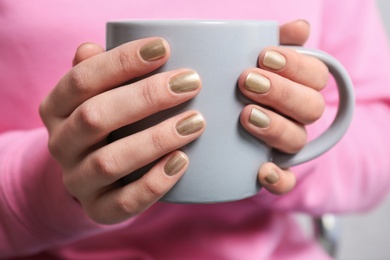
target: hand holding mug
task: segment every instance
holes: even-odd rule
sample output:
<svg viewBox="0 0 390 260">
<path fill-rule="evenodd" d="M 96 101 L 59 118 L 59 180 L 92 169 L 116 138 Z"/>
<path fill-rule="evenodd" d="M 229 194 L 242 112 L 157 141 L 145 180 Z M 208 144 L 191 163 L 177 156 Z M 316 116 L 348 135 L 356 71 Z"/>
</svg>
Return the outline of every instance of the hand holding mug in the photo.
<svg viewBox="0 0 390 260">
<path fill-rule="evenodd" d="M 326 86 L 329 73 L 328 68 L 320 61 L 313 57 L 301 54 L 290 48 L 274 46 L 264 49 L 259 56 L 258 67 L 247 70 L 242 74 L 239 80 L 240 90 L 249 98 L 258 104 L 245 107 L 241 115 L 241 122 L 245 129 L 272 147 L 286 153 L 295 153 L 303 148 L 307 140 L 305 125 L 312 123 L 321 117 L 325 107 L 322 95 L 318 92 Z M 263 164 L 259 170 L 259 180 L 262 186 L 271 192 L 277 194 L 282 194 L 291 190 L 295 185 L 295 175 L 288 169 L 282 169 L 272 162 L 268 162 Z M 280 44 L 297 46 L 303 45 L 309 36 L 310 27 L 306 21 L 300 20 L 285 24 L 280 27 Z"/>
</svg>

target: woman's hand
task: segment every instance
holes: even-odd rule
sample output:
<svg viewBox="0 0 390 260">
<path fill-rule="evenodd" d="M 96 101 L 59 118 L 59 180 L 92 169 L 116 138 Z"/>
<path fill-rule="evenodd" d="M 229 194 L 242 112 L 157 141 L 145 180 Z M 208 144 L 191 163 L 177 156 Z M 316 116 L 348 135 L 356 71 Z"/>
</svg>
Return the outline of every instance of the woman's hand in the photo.
<svg viewBox="0 0 390 260">
<path fill-rule="evenodd" d="M 241 122 L 245 129 L 272 147 L 286 153 L 296 153 L 306 144 L 307 138 L 305 125 L 312 123 L 320 118 L 325 108 L 325 102 L 319 91 L 326 86 L 328 79 L 328 69 L 322 62 L 315 58 L 300 54 L 290 48 L 277 46 L 266 48 L 259 56 L 258 64 L 260 68 L 253 68 L 244 72 L 239 79 L 239 86 L 242 92 L 256 103 L 245 107 L 241 115 Z M 258 177 L 261 184 L 269 191 L 276 194 L 282 194 L 288 192 L 294 187 L 296 180 L 295 175 L 288 169 L 282 169 L 270 162 L 262 165 L 259 171 Z M 300 20 L 280 26 L 280 38 L 281 44 L 296 45 L 303 45 L 309 35 L 309 23 Z"/>
<path fill-rule="evenodd" d="M 164 64 L 170 56 L 170 50 L 166 41 L 159 38 L 150 38 L 127 43 L 107 52 L 100 47 L 91 43 L 81 45 L 76 52 L 73 62 L 74 67 L 61 80 L 40 105 L 40 114 L 49 132 L 49 150 L 62 167 L 64 184 L 70 193 L 77 198 L 89 216 L 98 223 L 111 224 L 123 221 L 143 211 L 164 195 L 180 179 L 188 164 L 188 157 L 177 149 L 199 137 L 205 126 L 204 118 L 197 111 L 189 111 L 169 119 L 151 128 L 118 140 L 112 143 L 107 143 L 107 136 L 114 130 L 142 119 L 164 109 L 175 106 L 192 98 L 200 91 L 201 83 L 196 72 L 184 69 L 162 73 L 116 88 L 124 83 L 149 73 Z M 156 160 L 167 155 L 139 180 L 125 186 L 118 185 L 118 180 L 139 168 Z"/>
</svg>

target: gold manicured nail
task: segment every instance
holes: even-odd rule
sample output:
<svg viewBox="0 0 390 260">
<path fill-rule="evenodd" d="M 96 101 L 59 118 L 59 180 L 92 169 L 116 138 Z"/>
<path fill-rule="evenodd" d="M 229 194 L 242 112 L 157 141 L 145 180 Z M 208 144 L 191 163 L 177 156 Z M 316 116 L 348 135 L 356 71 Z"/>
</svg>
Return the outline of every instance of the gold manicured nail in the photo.
<svg viewBox="0 0 390 260">
<path fill-rule="evenodd" d="M 203 116 L 199 114 L 194 114 L 190 116 L 179 121 L 176 126 L 177 131 L 179 134 L 184 136 L 192 134 L 202 129 L 205 125 Z"/>
<path fill-rule="evenodd" d="M 182 93 L 189 92 L 195 90 L 200 87 L 200 78 L 198 74 L 194 71 L 187 71 L 181 73 L 174 76 L 170 79 L 169 84 L 171 90 L 176 93 Z"/>
<path fill-rule="evenodd" d="M 139 52 L 142 59 L 146 61 L 153 61 L 158 59 L 166 55 L 166 47 L 163 40 L 161 39 L 156 39 L 154 40 L 149 42 L 140 48 Z"/>
<path fill-rule="evenodd" d="M 278 182 L 280 178 L 277 172 L 273 170 L 271 170 L 269 174 L 265 177 L 266 182 L 270 184 L 274 184 Z"/>
<path fill-rule="evenodd" d="M 267 51 L 263 59 L 263 65 L 267 67 L 268 68 L 275 70 L 279 70 L 285 67 L 286 63 L 286 60 L 284 56 L 279 53 L 275 51 Z"/>
<path fill-rule="evenodd" d="M 164 171 L 168 176 L 172 176 L 176 174 L 181 170 L 183 169 L 187 162 L 187 158 L 181 153 L 177 153 L 171 157 L 167 162 L 164 167 Z"/>
<path fill-rule="evenodd" d="M 249 119 L 249 122 L 254 125 L 261 128 L 265 128 L 269 126 L 270 124 L 270 119 L 265 113 L 260 110 L 256 108 L 252 108 Z"/>
<path fill-rule="evenodd" d="M 271 85 L 270 80 L 263 76 L 257 73 L 251 72 L 247 75 L 244 85 L 244 87 L 248 90 L 257 93 L 262 94 L 267 93 L 270 88 Z"/>
</svg>

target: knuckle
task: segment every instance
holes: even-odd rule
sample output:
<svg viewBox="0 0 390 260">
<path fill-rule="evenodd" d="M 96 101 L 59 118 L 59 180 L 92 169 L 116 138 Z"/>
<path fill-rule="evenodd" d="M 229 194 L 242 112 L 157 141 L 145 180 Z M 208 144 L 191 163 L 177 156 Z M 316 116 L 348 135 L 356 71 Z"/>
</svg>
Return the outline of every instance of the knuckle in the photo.
<svg viewBox="0 0 390 260">
<path fill-rule="evenodd" d="M 119 69 L 122 73 L 127 74 L 129 74 L 133 72 L 135 66 L 134 65 L 134 58 L 132 54 L 128 49 L 122 48 L 118 48 L 118 52 L 117 57 Z"/>
<path fill-rule="evenodd" d="M 99 107 L 91 102 L 85 102 L 85 103 L 81 105 L 78 109 L 76 119 L 82 126 L 86 131 L 95 133 L 99 133 L 103 131 L 104 131 L 104 122 L 102 122 L 102 119 Z"/>
<path fill-rule="evenodd" d="M 74 182 L 67 174 L 63 174 L 62 177 L 62 181 L 64 185 L 64 186 L 71 195 L 75 196 L 77 192 L 74 191 L 77 190 L 73 187 L 75 187 Z"/>
<path fill-rule="evenodd" d="M 279 142 L 286 133 L 286 127 L 282 127 L 277 124 L 273 123 L 272 127 L 269 128 L 265 134 L 266 134 L 266 136 L 265 138 L 267 143 L 271 144 L 271 146 Z"/>
<path fill-rule="evenodd" d="M 102 214 L 95 213 L 96 210 L 92 209 L 89 209 L 87 206 L 83 205 L 85 209 L 85 211 L 90 219 L 94 222 L 98 224 L 100 224 L 105 225 L 110 224 L 107 220 L 105 216 L 102 216 Z"/>
<path fill-rule="evenodd" d="M 48 149 L 50 153 L 54 158 L 58 159 L 62 157 L 62 150 L 60 145 L 59 147 L 57 140 L 55 138 L 51 137 L 49 137 L 48 145 Z"/>
<path fill-rule="evenodd" d="M 99 154 L 98 154 L 94 156 L 92 164 L 93 164 L 93 167 L 98 174 L 105 179 L 114 180 L 118 179 L 117 178 L 118 172 L 117 174 L 118 168 L 117 170 L 116 164 L 109 155 Z"/>
<path fill-rule="evenodd" d="M 87 214 L 91 220 L 98 224 L 108 225 L 110 224 L 114 224 L 110 217 L 110 213 L 111 213 L 107 208 L 102 205 L 100 205 L 99 201 L 96 199 L 88 199 L 84 201 L 80 201 Z"/>
<path fill-rule="evenodd" d="M 319 73 L 318 79 L 318 83 L 317 90 L 321 90 L 325 88 L 327 86 L 329 79 L 329 73 L 330 73 L 328 68 L 325 64 L 321 62 L 322 70 L 321 68 L 322 73 Z"/>
<path fill-rule="evenodd" d="M 70 92 L 75 95 L 84 95 L 90 91 L 90 90 L 84 79 L 85 75 L 84 76 L 85 73 L 80 66 L 75 66 L 69 73 L 69 84 Z"/>
<path fill-rule="evenodd" d="M 84 192 L 84 188 L 79 184 L 79 179 L 73 175 L 74 174 L 68 172 L 64 172 L 62 179 L 64 186 L 69 193 L 80 201 L 79 198 L 81 197 L 80 194 L 82 194 Z"/>
<path fill-rule="evenodd" d="M 306 125 L 309 124 L 311 124 L 320 119 L 325 109 L 325 101 L 322 95 L 318 92 L 316 92 L 317 96 L 318 97 L 311 99 L 313 100 L 313 104 L 311 105 L 311 109 L 305 109 L 306 113 L 305 112 L 306 116 L 303 118 L 302 123 Z"/>
<path fill-rule="evenodd" d="M 158 151 L 164 152 L 168 151 L 171 147 L 167 137 L 162 134 L 164 131 L 159 130 L 155 129 L 157 130 L 152 131 L 150 136 L 153 148 Z"/>
<path fill-rule="evenodd" d="M 294 93 L 291 87 L 283 85 L 282 87 L 281 85 L 281 91 L 277 94 L 279 94 L 276 100 L 274 98 L 274 102 L 278 102 L 280 105 L 285 104 L 289 104 L 292 102 L 290 101 L 294 99 Z"/>
<path fill-rule="evenodd" d="M 295 53 L 294 62 L 294 67 L 292 68 L 293 72 L 297 77 L 301 77 L 305 75 L 307 70 L 305 64 L 304 60 L 299 58 L 298 53 Z"/>
<path fill-rule="evenodd" d="M 143 186 L 142 187 L 145 193 L 145 197 L 150 198 L 153 200 L 156 198 L 158 198 L 162 197 L 165 193 L 165 189 L 155 181 L 154 180 L 153 178 L 145 178 L 142 183 Z"/>
<path fill-rule="evenodd" d="M 48 98 L 46 98 L 39 104 L 38 111 L 39 115 L 43 123 L 47 129 L 49 133 L 52 131 L 53 125 L 53 121 L 54 117 L 52 113 L 53 113 L 53 111 L 50 107 L 49 103 Z"/>
<path fill-rule="evenodd" d="M 154 106 L 158 105 L 159 102 L 158 101 L 156 89 L 154 86 L 154 84 L 150 78 L 146 78 L 144 81 L 144 83 L 141 89 L 141 97 L 144 102 L 149 105 L 154 105 Z"/>
<path fill-rule="evenodd" d="M 267 131 L 264 135 L 263 139 L 268 145 L 281 151 L 287 153 L 292 154 L 297 152 L 302 149 L 306 142 L 307 138 L 306 129 L 302 126 L 298 124 L 295 126 L 289 126 L 282 122 L 276 122 L 274 121 L 273 125 Z M 290 124 L 295 124 L 294 122 Z"/>
<path fill-rule="evenodd" d="M 292 144 L 285 149 L 287 150 L 283 151 L 290 154 L 294 154 L 297 153 L 303 148 L 306 143 L 307 142 L 302 140 L 307 140 L 302 138 L 299 140 L 294 141 L 296 142 L 292 142 Z"/>
<path fill-rule="evenodd" d="M 290 153 L 288 154 L 293 154 L 298 152 L 303 148 L 306 143 L 307 139 L 307 136 L 305 128 L 301 127 L 301 128 L 298 133 L 293 134 L 293 135 L 289 132 L 285 131 L 282 137 L 281 136 L 282 143 L 289 144 L 283 146 L 283 152 Z"/>
<path fill-rule="evenodd" d="M 119 196 L 118 199 L 117 197 L 113 203 L 113 208 L 114 212 L 116 212 L 121 216 L 125 216 L 125 217 L 133 215 L 135 211 L 134 206 L 127 198 L 126 200 L 126 197 Z"/>
<path fill-rule="evenodd" d="M 48 106 L 47 98 L 46 100 L 45 98 L 39 105 L 39 114 L 42 120 L 45 122 L 45 120 L 49 111 Z"/>
</svg>

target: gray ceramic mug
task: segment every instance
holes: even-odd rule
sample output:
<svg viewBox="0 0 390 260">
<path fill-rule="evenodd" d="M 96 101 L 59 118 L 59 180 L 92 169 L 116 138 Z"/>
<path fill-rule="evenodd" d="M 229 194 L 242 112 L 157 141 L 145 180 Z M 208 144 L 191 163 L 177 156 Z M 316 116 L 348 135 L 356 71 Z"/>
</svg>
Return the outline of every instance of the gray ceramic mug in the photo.
<svg viewBox="0 0 390 260">
<path fill-rule="evenodd" d="M 337 82 L 340 100 L 337 114 L 331 126 L 321 135 L 309 143 L 299 153 L 291 155 L 277 152 L 249 134 L 240 126 L 239 117 L 244 106 L 252 102 L 241 95 L 237 87 L 237 79 L 245 69 L 257 66 L 257 58 L 262 49 L 268 46 L 279 45 L 279 30 L 278 23 L 274 21 L 247 21 L 177 20 L 140 20 L 136 21 L 116 21 L 107 23 L 107 49 L 111 49 L 126 42 L 147 37 L 163 37 L 170 44 L 171 56 L 167 63 L 154 73 L 182 68 L 194 69 L 202 79 L 202 92 L 192 100 L 175 108 L 169 109 L 114 132 L 110 138 L 114 140 L 152 126 L 172 116 L 191 109 L 199 110 L 204 116 L 207 122 L 206 130 L 200 138 L 182 148 L 190 160 L 190 165 L 184 175 L 168 194 L 162 200 L 179 203 L 210 203 L 240 200 L 254 195 L 259 191 L 260 187 L 257 177 L 258 170 L 262 163 L 271 161 L 283 168 L 293 166 L 314 159 L 328 150 L 338 142 L 347 130 L 352 117 L 354 106 L 354 95 L 352 83 L 346 71 L 338 61 L 326 53 L 316 50 L 294 47 L 299 52 L 318 58 L 326 64 Z M 132 173 L 123 179 L 124 184 L 135 180 L 148 170 L 150 165 Z"/>
</svg>

